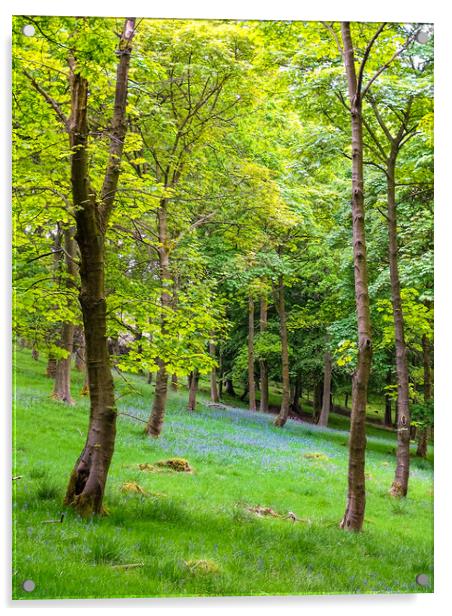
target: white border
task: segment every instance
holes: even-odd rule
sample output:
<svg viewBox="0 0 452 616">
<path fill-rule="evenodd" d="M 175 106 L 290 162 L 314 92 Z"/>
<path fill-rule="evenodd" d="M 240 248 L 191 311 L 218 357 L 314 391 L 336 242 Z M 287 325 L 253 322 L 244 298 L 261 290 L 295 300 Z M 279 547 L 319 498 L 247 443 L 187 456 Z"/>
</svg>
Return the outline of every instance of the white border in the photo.
<svg viewBox="0 0 452 616">
<path fill-rule="evenodd" d="M 19 602 L 12 603 L 10 599 L 10 542 L 6 539 L 0 543 L 5 546 L 0 573 L 1 598 L 3 605 L 20 611 L 32 608 L 39 611 L 54 607 L 62 611 L 75 607 L 96 615 L 112 608 L 152 610 L 154 614 L 183 610 L 188 615 L 201 610 L 250 612 L 264 614 L 283 608 L 287 614 L 299 614 L 303 609 L 323 614 L 330 610 L 337 616 L 369 613 L 381 615 L 381 611 L 424 615 L 429 608 L 437 610 L 450 604 L 449 591 L 452 585 L 450 556 L 452 546 L 450 522 L 452 518 L 450 464 L 447 455 L 452 435 L 452 411 L 448 393 L 452 331 L 449 323 L 452 317 L 451 288 L 451 258 L 450 191 L 452 130 L 451 63 L 450 42 L 452 38 L 450 11 L 441 0 L 380 0 L 375 3 L 346 0 L 341 2 L 330 0 L 315 3 L 298 0 L 229 0 L 223 4 L 199 0 L 167 0 L 162 4 L 133 0 L 102 3 L 98 0 L 79 0 L 76 4 L 39 0 L 4 0 L 0 9 L 0 82 L 2 86 L 0 97 L 0 185 L 2 189 L 0 232 L 0 288 L 3 301 L 0 322 L 0 391 L 3 396 L 3 470 L 0 475 L 1 488 L 0 501 L 4 521 L 3 528 L 10 529 L 10 429 L 11 387 L 10 282 L 11 260 L 10 186 L 11 182 L 10 155 L 10 27 L 12 14 L 37 14 L 125 16 L 125 8 L 128 15 L 151 17 L 332 20 L 435 22 L 435 83 L 436 87 L 435 158 L 435 182 L 436 190 L 435 213 L 435 403 L 436 407 L 435 522 L 435 593 L 431 595 L 375 596 L 346 596 L 207 599 L 106 600 Z"/>
</svg>

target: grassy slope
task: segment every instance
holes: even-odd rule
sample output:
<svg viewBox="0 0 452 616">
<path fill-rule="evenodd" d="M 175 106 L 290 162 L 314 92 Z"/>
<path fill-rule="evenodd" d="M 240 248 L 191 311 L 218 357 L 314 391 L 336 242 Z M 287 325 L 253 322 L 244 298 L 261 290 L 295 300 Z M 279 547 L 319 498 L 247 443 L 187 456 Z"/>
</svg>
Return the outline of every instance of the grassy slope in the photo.
<svg viewBox="0 0 452 616">
<path fill-rule="evenodd" d="M 271 418 L 240 409 L 222 410 L 205 407 L 202 397 L 194 415 L 185 411 L 186 391 L 171 394 L 163 437 L 154 441 L 143 436 L 143 424 L 127 417 L 119 417 L 117 445 L 105 497 L 110 516 L 84 522 L 68 511 L 62 524 L 42 523 L 60 517 L 65 486 L 71 469 L 83 445 L 87 421 L 88 400 L 77 397 L 77 406 L 69 408 L 48 398 L 51 384 L 44 376 L 44 362 L 33 362 L 26 351 L 17 355 L 15 473 L 24 477 L 15 482 L 15 542 L 13 598 L 67 598 L 181 595 L 237 595 L 327 593 L 419 592 L 415 579 L 417 573 L 433 573 L 432 461 L 413 460 L 410 494 L 405 502 L 391 500 L 387 494 L 394 471 L 394 435 L 371 428 L 368 441 L 367 470 L 369 475 L 365 531 L 357 536 L 337 529 L 345 504 L 347 464 L 347 432 L 291 422 L 282 431 L 271 426 Z M 139 377 L 130 377 L 136 391 L 119 399 L 119 410 L 146 418 L 150 406 L 151 388 Z M 155 461 L 173 456 L 187 457 L 195 473 L 146 473 L 138 470 L 136 464 Z M 296 523 L 284 519 L 258 518 L 245 509 L 258 503 L 282 513 L 293 512 L 305 521 Z M 201 567 L 189 568 L 185 561 L 207 558 L 218 566 L 219 571 L 203 571 Z M 151 496 L 121 493 L 122 482 L 138 482 Z M 25 579 L 34 579 L 37 588 L 31 594 L 20 588 Z M 325 460 L 306 458 L 303 454 L 320 452 L 329 457 Z M 141 567 L 126 570 L 114 565 L 143 562 Z M 81 388 L 81 375 L 74 374 L 76 394 Z M 118 395 L 125 393 L 123 380 L 118 381 Z"/>
</svg>

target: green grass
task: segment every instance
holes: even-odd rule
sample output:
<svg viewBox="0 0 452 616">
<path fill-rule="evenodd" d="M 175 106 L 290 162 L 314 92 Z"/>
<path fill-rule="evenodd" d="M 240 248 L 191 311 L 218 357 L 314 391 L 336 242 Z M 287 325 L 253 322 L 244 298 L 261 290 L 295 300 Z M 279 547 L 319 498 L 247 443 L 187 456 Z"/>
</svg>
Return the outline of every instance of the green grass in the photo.
<svg viewBox="0 0 452 616">
<path fill-rule="evenodd" d="M 361 534 L 346 533 L 337 527 L 345 507 L 347 467 L 347 417 L 332 416 L 334 430 L 290 421 L 282 431 L 271 426 L 272 417 L 253 414 L 244 409 L 208 408 L 203 393 L 195 413 L 186 412 L 186 390 L 170 394 L 163 437 L 153 441 L 143 434 L 143 424 L 123 415 L 119 417 L 116 449 L 104 500 L 110 515 L 99 519 L 82 520 L 68 510 L 62 523 L 44 523 L 61 517 L 64 492 L 70 471 L 83 446 L 88 418 L 88 400 L 78 395 L 82 387 L 81 375 L 74 373 L 75 406 L 70 408 L 50 399 L 51 383 L 44 375 L 44 361 L 34 362 L 26 351 L 17 352 L 14 474 L 23 476 L 14 482 L 14 522 L 13 597 L 17 599 L 226 595 L 266 595 L 320 593 L 391 593 L 432 592 L 416 585 L 415 578 L 421 572 L 433 576 L 432 462 L 413 459 L 409 498 L 396 502 L 388 496 L 395 463 L 395 435 L 373 427 L 369 428 L 367 463 L 367 503 L 365 528 Z M 143 377 L 128 377 L 135 390 L 127 395 L 125 381 L 117 379 L 118 409 L 144 419 L 148 416 L 153 391 Z M 176 456 L 186 458 L 195 471 L 191 474 L 141 472 L 136 465 Z M 246 508 L 260 504 L 283 514 L 292 511 L 304 521 L 256 517 Z M 121 492 L 123 482 L 137 482 L 147 495 Z M 26 578 L 37 583 L 32 594 L 21 589 Z"/>
</svg>

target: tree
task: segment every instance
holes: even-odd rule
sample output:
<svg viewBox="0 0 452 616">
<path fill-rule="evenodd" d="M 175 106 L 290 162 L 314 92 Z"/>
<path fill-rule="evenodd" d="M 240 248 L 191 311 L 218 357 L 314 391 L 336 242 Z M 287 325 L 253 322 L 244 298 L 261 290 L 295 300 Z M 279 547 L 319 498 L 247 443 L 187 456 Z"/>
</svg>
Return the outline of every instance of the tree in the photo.
<svg viewBox="0 0 452 616">
<path fill-rule="evenodd" d="M 114 449 L 116 429 L 116 412 L 106 335 L 106 308 L 104 282 L 104 243 L 110 214 L 113 207 L 119 177 L 121 156 L 126 128 L 125 118 L 129 65 L 135 20 L 131 18 L 125 21 L 119 44 L 114 109 L 111 121 L 108 162 L 100 194 L 97 195 L 90 178 L 89 132 L 88 117 L 88 97 L 89 87 L 87 66 L 84 61 L 84 51 L 86 44 L 83 29 L 84 22 L 76 19 L 68 35 L 69 63 L 70 115 L 66 115 L 58 103 L 32 74 L 26 74 L 32 86 L 54 112 L 69 138 L 71 179 L 73 206 L 76 228 L 75 238 L 80 252 L 80 281 L 81 285 L 79 297 L 83 317 L 86 345 L 86 357 L 90 394 L 90 417 L 86 443 L 72 471 L 65 499 L 66 504 L 73 507 L 83 516 L 103 513 L 102 503 L 108 472 Z"/>
</svg>

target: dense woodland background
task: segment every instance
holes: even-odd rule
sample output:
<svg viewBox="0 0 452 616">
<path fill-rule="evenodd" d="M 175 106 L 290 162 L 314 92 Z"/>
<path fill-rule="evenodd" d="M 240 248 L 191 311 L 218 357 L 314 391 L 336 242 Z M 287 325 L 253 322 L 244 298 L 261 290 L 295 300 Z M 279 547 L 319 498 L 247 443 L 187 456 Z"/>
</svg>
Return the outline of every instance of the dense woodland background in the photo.
<svg viewBox="0 0 452 616">
<path fill-rule="evenodd" d="M 365 526 L 366 488 L 366 431 L 384 440 L 391 468 L 380 470 L 383 491 L 402 512 L 411 489 L 410 458 L 429 460 L 433 436 L 433 33 L 430 25 L 383 23 L 253 22 L 47 17 L 18 17 L 14 19 L 13 104 L 14 327 L 17 383 L 35 383 L 38 365 L 42 392 L 51 397 L 45 428 L 89 409 L 87 440 L 54 453 L 67 470 L 65 505 L 85 517 L 105 513 L 104 495 L 115 446 L 118 413 L 145 443 L 177 437 L 165 433 L 181 412 L 185 425 L 176 459 L 183 458 L 191 423 L 195 434 L 199 412 L 227 423 L 244 404 L 255 416 L 242 420 L 275 431 L 312 430 L 320 454 L 335 430 L 350 430 L 349 449 L 342 449 L 342 488 L 349 491 L 335 502 L 336 527 L 359 531 Z M 225 587 L 202 587 L 201 594 L 224 594 Z M 24 24 L 34 25 L 34 37 L 23 36 Z M 50 498 L 64 500 L 61 485 Z M 185 591 L 160 587 L 161 594 Z M 240 439 L 240 432 L 219 439 Z M 313 583 L 313 592 L 329 588 Z M 44 472 L 41 487 L 50 481 Z"/>
</svg>

